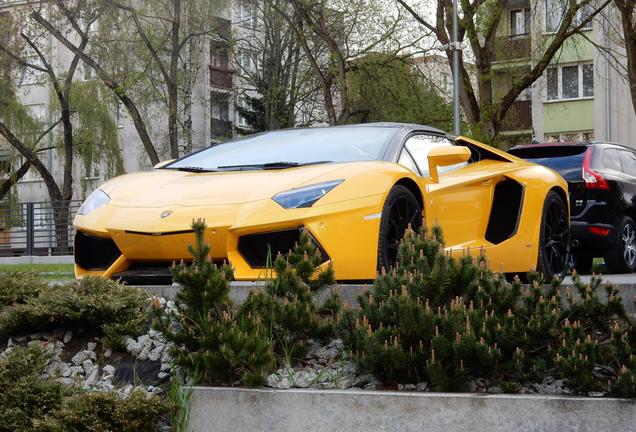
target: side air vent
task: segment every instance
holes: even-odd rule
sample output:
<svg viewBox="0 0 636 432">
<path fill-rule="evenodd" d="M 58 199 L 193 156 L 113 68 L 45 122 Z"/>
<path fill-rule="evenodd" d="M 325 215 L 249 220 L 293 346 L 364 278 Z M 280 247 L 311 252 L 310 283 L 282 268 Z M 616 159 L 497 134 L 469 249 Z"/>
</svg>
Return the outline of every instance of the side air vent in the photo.
<svg viewBox="0 0 636 432">
<path fill-rule="evenodd" d="M 285 254 L 289 252 L 299 240 L 303 228 L 279 231 L 246 235 L 239 238 L 238 247 L 239 252 L 242 256 L 252 268 L 262 268 L 266 267 L 268 254 L 271 250 L 271 258 L 275 259 L 278 253 Z M 323 262 L 327 261 L 329 258 L 324 250 L 312 237 L 313 244 L 320 250 Z"/>
<path fill-rule="evenodd" d="M 113 240 L 105 238 L 91 236 L 82 232 L 78 231 L 75 236 L 75 248 L 74 253 L 75 263 L 84 269 L 89 270 L 105 270 L 112 265 L 117 258 L 122 254 L 115 244 Z"/>
<path fill-rule="evenodd" d="M 522 185 L 512 179 L 507 179 L 497 184 L 495 188 L 492 207 L 485 237 L 488 241 L 494 244 L 498 244 L 510 238 L 516 233 L 521 212 L 522 206 L 524 189 Z"/>
</svg>

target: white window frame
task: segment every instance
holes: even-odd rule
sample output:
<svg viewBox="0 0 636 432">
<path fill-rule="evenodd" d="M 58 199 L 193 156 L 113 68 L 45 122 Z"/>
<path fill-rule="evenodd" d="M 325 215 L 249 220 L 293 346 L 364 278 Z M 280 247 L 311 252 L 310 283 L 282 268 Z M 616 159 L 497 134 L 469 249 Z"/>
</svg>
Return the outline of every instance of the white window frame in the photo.
<svg viewBox="0 0 636 432">
<path fill-rule="evenodd" d="M 240 114 L 239 110 L 236 110 L 237 121 L 236 119 L 236 121 L 238 125 L 242 127 L 248 128 L 251 126 L 247 123 L 247 119 Z M 240 108 L 246 109 L 247 107 L 247 101 L 245 96 L 237 96 L 237 103 L 236 101 L 237 106 L 242 107 Z"/>
<path fill-rule="evenodd" d="M 551 66 L 547 68 L 545 73 L 546 85 L 546 90 L 544 102 L 547 103 L 582 100 L 590 100 L 594 99 L 594 84 L 592 88 L 592 96 L 583 96 L 584 92 L 583 77 L 583 69 L 584 65 L 593 65 L 593 62 L 581 62 L 583 63 L 563 64 L 555 66 Z M 573 66 L 578 66 L 578 96 L 574 98 L 563 98 L 563 68 Z M 557 99 L 548 99 L 548 70 L 557 68 Z"/>
<path fill-rule="evenodd" d="M 525 35 L 529 33 L 529 29 L 526 29 L 526 10 L 522 8 L 518 9 L 511 9 L 509 13 L 510 25 L 510 36 L 520 36 Z M 516 13 L 520 13 L 522 18 L 521 25 L 522 23 L 523 28 L 523 32 L 519 33 L 513 33 L 513 14 L 515 14 Z"/>
<path fill-rule="evenodd" d="M 237 52 L 236 59 L 237 66 L 239 66 L 239 73 L 247 73 L 251 74 L 256 72 L 256 68 L 257 66 L 255 61 L 253 57 L 253 53 L 248 50 L 242 49 Z M 247 64 L 243 63 L 247 60 Z"/>
<path fill-rule="evenodd" d="M 18 86 L 36 85 L 43 84 L 46 80 L 46 73 L 42 71 L 31 68 L 27 66 L 20 66 L 18 69 L 19 74 L 18 81 Z M 36 66 L 44 68 L 44 64 L 41 58 L 36 54 L 26 56 L 26 62 L 30 63 Z"/>
<path fill-rule="evenodd" d="M 544 32 L 547 34 L 552 34 L 556 33 L 561 25 L 562 20 L 565 14 L 567 7 L 567 1 L 563 0 L 545 0 L 544 3 L 545 18 L 544 21 Z M 549 20 L 548 11 L 549 10 L 548 5 L 550 3 L 556 3 L 560 2 L 559 6 L 561 11 L 561 15 L 559 19 L 557 24 L 554 29 L 548 29 L 548 21 Z M 578 10 L 577 14 L 574 18 L 572 24 L 573 26 L 577 26 L 582 20 L 582 13 L 584 10 L 583 8 Z M 593 20 L 592 18 L 581 30 L 591 30 L 593 27 Z M 587 4 L 593 8 L 593 5 Z"/>
<path fill-rule="evenodd" d="M 258 21 L 258 17 L 256 8 L 254 3 L 248 0 L 244 1 L 240 1 L 237 6 L 237 12 L 238 24 L 245 27 L 252 28 L 256 28 Z"/>
</svg>

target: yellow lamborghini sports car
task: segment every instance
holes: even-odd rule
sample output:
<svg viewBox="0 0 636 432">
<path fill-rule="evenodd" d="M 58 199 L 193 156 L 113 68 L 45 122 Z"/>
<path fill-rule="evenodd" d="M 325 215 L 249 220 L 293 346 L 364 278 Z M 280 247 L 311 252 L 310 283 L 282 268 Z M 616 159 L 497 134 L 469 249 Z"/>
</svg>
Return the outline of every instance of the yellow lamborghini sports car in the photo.
<svg viewBox="0 0 636 432">
<path fill-rule="evenodd" d="M 378 269 L 391 267 L 396 257 L 398 244 L 409 223 L 416 228 L 424 221 L 430 226 L 436 222 L 443 228 L 447 248 L 460 255 L 467 249 L 476 254 L 483 248 L 493 270 L 519 274 L 537 269 L 548 277 L 565 272 L 569 253 L 569 212 L 567 184 L 559 175 L 549 169 L 525 161 L 465 137 L 450 137 L 440 130 L 421 125 L 382 123 L 373 124 L 273 131 L 230 140 L 157 167 L 150 171 L 124 175 L 106 182 L 86 199 L 75 220 L 75 276 L 100 275 L 133 283 L 169 283 L 172 261 L 190 258 L 186 246 L 193 241 L 192 220 L 203 217 L 208 225 L 206 240 L 211 244 L 213 260 L 230 262 L 238 280 L 254 280 L 263 276 L 268 254 L 286 253 L 305 230 L 322 253 L 325 266 L 332 263 L 338 281 L 365 281 L 373 279 Z"/>
</svg>

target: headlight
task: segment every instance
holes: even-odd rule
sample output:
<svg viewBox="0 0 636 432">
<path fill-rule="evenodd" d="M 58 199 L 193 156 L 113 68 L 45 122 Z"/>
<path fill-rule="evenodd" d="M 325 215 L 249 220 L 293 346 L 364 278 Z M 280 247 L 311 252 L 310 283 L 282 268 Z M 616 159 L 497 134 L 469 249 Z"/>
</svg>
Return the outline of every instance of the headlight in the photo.
<svg viewBox="0 0 636 432">
<path fill-rule="evenodd" d="M 338 185 L 345 180 L 333 180 L 335 181 L 330 181 L 302 187 L 279 193 L 272 198 L 277 203 L 282 207 L 286 209 L 295 208 L 303 208 L 310 207 L 317 201 Z"/>
<path fill-rule="evenodd" d="M 90 194 L 78 210 L 78 214 L 82 215 L 86 215 L 108 203 L 110 201 L 110 197 L 104 192 L 98 188 Z"/>
</svg>

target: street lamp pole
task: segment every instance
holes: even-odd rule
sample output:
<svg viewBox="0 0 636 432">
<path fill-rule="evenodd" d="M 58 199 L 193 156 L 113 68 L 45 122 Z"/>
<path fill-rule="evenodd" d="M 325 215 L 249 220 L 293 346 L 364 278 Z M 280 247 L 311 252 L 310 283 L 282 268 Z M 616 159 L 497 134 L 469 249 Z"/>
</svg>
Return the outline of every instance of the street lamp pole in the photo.
<svg viewBox="0 0 636 432">
<path fill-rule="evenodd" d="M 460 82 L 459 71 L 459 65 L 461 48 L 458 39 L 458 23 L 457 0 L 453 0 L 453 40 L 451 44 L 451 48 L 453 52 L 453 99 L 454 121 L 454 135 L 461 135 L 459 89 Z"/>
</svg>

